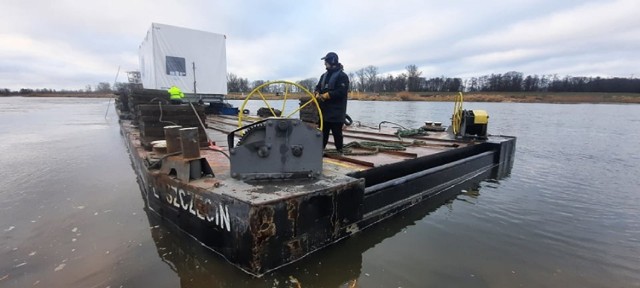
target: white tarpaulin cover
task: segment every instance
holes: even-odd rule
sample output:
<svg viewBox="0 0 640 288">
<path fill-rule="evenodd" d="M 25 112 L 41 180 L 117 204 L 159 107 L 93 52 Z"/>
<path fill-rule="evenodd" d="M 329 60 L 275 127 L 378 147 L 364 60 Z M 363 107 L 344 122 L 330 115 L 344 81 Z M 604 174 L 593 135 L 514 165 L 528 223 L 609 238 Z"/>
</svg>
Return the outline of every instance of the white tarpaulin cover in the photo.
<svg viewBox="0 0 640 288">
<path fill-rule="evenodd" d="M 174 85 L 178 87 L 185 93 L 194 93 L 194 64 L 195 68 L 196 92 L 199 94 L 216 94 L 227 95 L 226 35 L 161 24 L 153 23 L 139 49 L 140 70 L 143 86 L 150 89 L 167 89 Z"/>
</svg>

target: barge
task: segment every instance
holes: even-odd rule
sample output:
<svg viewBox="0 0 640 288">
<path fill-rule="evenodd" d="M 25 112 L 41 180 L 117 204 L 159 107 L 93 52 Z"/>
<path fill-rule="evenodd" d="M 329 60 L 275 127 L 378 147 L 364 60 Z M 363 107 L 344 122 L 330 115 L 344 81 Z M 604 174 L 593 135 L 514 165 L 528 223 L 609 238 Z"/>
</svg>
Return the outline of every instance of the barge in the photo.
<svg viewBox="0 0 640 288">
<path fill-rule="evenodd" d="M 509 174 L 513 163 L 516 138 L 509 136 L 493 136 L 486 133 L 488 115 L 482 110 L 462 110 L 462 101 L 457 101 L 449 129 L 430 123 L 412 131 L 380 123 L 377 127 L 353 124 L 344 129 L 344 140 L 349 148 L 339 153 L 322 150 L 322 134 L 317 127 L 322 125 L 321 111 L 315 98 L 302 87 L 297 87 L 311 97 L 301 101 L 298 109 L 292 113 L 279 113 L 267 118 L 243 116 L 244 103 L 238 116 L 220 115 L 206 115 L 203 107 L 193 103 L 169 106 L 166 90 L 133 89 L 119 93 L 116 101 L 122 133 L 148 210 L 156 214 L 245 272 L 258 277 L 268 272 L 296 261 L 416 205 L 421 206 L 451 193 L 457 185 L 481 178 L 501 178 Z M 269 110 L 274 111 L 257 87 L 246 99 L 259 94 Z M 278 80 L 276 84 L 298 86 L 290 82 Z M 284 101 L 290 88 L 284 88 Z"/>
</svg>

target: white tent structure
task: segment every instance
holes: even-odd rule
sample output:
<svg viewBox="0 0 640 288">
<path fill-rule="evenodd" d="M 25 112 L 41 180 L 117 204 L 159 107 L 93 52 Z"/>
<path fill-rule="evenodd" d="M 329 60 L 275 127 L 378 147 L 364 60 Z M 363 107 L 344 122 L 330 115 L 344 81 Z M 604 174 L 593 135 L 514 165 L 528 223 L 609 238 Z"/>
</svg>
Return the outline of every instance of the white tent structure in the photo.
<svg viewBox="0 0 640 288">
<path fill-rule="evenodd" d="M 144 88 L 153 89 L 167 89 L 174 85 L 178 87 L 185 93 L 217 95 L 227 95 L 226 35 L 161 24 L 153 23 L 139 49 L 139 60 L 141 79 Z"/>
</svg>

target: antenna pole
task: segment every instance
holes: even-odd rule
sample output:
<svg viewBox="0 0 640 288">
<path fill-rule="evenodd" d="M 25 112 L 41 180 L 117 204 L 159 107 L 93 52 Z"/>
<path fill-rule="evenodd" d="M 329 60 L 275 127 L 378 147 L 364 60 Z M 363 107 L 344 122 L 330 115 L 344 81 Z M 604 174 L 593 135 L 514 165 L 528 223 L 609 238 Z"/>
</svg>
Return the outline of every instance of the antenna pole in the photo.
<svg viewBox="0 0 640 288">
<path fill-rule="evenodd" d="M 197 94 L 196 89 L 196 75 L 195 70 L 196 70 L 195 66 L 195 62 L 192 62 L 193 75 L 194 81 L 193 83 L 194 87 L 193 92 L 194 90 L 194 94 Z"/>
</svg>

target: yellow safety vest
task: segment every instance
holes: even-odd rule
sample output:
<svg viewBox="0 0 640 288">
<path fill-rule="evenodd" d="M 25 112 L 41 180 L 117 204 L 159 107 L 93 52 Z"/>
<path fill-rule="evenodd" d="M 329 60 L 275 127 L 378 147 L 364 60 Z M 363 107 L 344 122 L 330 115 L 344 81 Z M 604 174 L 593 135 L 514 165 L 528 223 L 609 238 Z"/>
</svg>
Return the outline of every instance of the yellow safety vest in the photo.
<svg viewBox="0 0 640 288">
<path fill-rule="evenodd" d="M 184 96 L 183 92 L 177 87 L 176 86 L 172 86 L 168 91 L 168 92 L 170 95 L 170 100 L 180 100 L 185 97 Z"/>
</svg>

